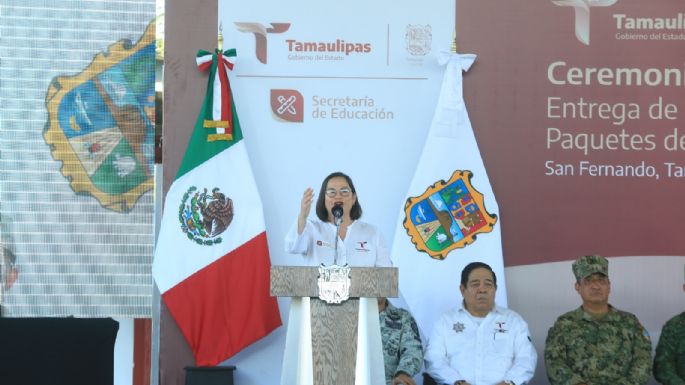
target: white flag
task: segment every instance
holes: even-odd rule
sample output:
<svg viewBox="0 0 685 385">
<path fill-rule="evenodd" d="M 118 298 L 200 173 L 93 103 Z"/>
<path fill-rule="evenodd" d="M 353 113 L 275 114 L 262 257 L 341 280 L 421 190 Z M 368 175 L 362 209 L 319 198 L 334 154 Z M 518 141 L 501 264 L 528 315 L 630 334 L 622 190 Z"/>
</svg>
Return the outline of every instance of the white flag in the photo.
<svg viewBox="0 0 685 385">
<path fill-rule="evenodd" d="M 497 277 L 498 288 L 495 302 L 501 306 L 506 306 L 506 296 L 501 239 L 499 211 L 470 123 L 463 98 L 462 71 L 467 71 L 475 60 L 475 55 L 465 55 L 444 53 L 439 60 L 447 65 L 437 106 L 425 145 L 407 194 L 407 199 L 400 213 L 392 249 L 394 265 L 399 268 L 400 294 L 416 319 L 424 339 L 429 337 L 435 322 L 442 313 L 459 305 L 462 299 L 459 290 L 461 271 L 466 264 L 475 261 L 485 262 L 491 266 Z"/>
</svg>

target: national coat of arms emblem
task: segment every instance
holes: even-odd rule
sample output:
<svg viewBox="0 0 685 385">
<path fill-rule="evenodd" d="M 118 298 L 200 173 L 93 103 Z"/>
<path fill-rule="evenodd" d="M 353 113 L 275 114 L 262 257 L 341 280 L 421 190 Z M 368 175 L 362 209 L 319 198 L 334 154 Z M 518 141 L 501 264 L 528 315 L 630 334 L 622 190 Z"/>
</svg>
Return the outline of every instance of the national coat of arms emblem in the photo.
<svg viewBox="0 0 685 385">
<path fill-rule="evenodd" d="M 319 276 L 317 282 L 319 290 L 319 298 L 324 301 L 330 304 L 339 304 L 349 299 L 349 291 L 351 283 L 350 273 L 351 269 L 347 264 L 343 266 L 336 265 L 324 266 L 323 264 L 319 266 Z"/>
<path fill-rule="evenodd" d="M 405 219 L 403 224 L 408 234 L 418 250 L 428 253 L 434 259 L 444 259 L 451 250 L 462 248 L 475 241 L 477 234 L 491 232 L 497 220 L 497 216 L 489 213 L 485 210 L 483 195 L 474 189 L 470 181 L 473 174 L 469 171 L 456 170 L 448 181 L 441 180 L 430 186 L 421 196 L 408 198 L 405 204 Z"/>
<path fill-rule="evenodd" d="M 431 51 L 432 39 L 432 27 L 429 25 L 411 25 L 411 24 L 406 27 L 405 37 L 406 51 L 413 56 L 425 56 Z"/>
<path fill-rule="evenodd" d="M 141 195 L 153 188 L 155 97 L 155 29 L 153 21 L 136 45 L 127 40 L 120 41 L 109 47 L 109 53 L 96 55 L 87 68 L 77 75 L 56 77 L 49 86 L 46 97 L 48 120 L 43 135 L 55 159 L 62 162 L 61 174 L 68 179 L 73 192 L 90 194 L 98 200 L 103 207 L 119 212 L 129 212 Z"/>
<path fill-rule="evenodd" d="M 228 227 L 232 222 L 234 214 L 233 201 L 223 193 L 218 188 L 214 188 L 210 193 L 206 188 L 201 191 L 195 186 L 191 186 L 184 194 L 182 202 L 179 208 L 179 219 L 181 228 L 188 238 L 202 245 L 211 245 L 221 243 L 222 239 L 220 236 Z"/>
</svg>

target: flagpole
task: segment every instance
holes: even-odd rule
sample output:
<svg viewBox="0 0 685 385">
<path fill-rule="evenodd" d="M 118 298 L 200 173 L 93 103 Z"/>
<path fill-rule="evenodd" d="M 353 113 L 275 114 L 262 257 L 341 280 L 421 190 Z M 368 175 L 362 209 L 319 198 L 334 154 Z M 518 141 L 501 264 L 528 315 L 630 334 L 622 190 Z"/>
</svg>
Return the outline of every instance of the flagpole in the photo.
<svg viewBox="0 0 685 385">
<path fill-rule="evenodd" d="M 218 36 L 217 41 L 217 47 L 219 52 L 221 52 L 223 49 L 223 42 L 224 40 L 222 32 L 222 23 L 220 23 L 219 28 Z"/>
</svg>

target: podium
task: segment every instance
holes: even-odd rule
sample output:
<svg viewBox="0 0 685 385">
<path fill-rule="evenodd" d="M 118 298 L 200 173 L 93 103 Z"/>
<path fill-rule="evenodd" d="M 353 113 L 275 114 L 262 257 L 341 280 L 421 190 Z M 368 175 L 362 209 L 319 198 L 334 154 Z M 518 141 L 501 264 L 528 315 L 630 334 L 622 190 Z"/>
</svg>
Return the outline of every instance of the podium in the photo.
<svg viewBox="0 0 685 385">
<path fill-rule="evenodd" d="M 311 266 L 272 266 L 270 291 L 272 296 L 287 297 L 311 297 L 311 324 L 313 381 L 314 385 L 354 385 L 358 340 L 357 342 L 359 314 L 359 298 L 398 297 L 398 270 L 394 267 L 351 267 L 350 276 L 349 299 L 339 304 L 330 304 L 318 298 L 319 294 L 318 280 L 319 268 Z"/>
</svg>

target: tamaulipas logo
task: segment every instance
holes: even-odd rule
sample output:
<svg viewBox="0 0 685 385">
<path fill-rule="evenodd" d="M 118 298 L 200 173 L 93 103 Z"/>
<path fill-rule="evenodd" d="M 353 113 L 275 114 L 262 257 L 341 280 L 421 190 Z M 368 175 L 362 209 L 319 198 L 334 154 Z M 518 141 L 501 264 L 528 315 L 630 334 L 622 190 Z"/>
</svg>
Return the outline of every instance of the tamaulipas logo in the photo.
<svg viewBox="0 0 685 385">
<path fill-rule="evenodd" d="M 618 0 L 552 0 L 552 3 L 558 6 L 565 6 L 574 8 L 575 20 L 575 35 L 580 42 L 586 45 L 590 45 L 590 11 L 591 7 L 606 7 L 615 4 Z"/>
<path fill-rule="evenodd" d="M 342 58 L 352 55 L 359 55 L 370 54 L 373 50 L 372 42 L 358 41 L 350 41 L 340 38 L 336 38 L 333 40 L 321 40 L 317 38 L 313 39 L 301 40 L 287 37 L 284 39 L 276 40 L 276 44 L 284 44 L 286 49 L 289 53 L 289 60 L 291 54 L 298 58 L 298 55 L 305 55 L 306 60 L 312 58 L 306 55 L 317 55 L 321 57 L 318 60 L 342 60 Z M 255 54 L 259 62 L 266 65 L 268 61 L 268 51 L 269 35 L 274 34 L 282 34 L 290 29 L 292 23 L 269 23 L 270 27 L 260 23 L 248 22 L 234 22 L 237 31 L 254 35 L 255 43 Z M 421 36 L 417 44 L 425 44 L 425 39 L 429 37 L 423 32 L 424 36 Z"/>
<path fill-rule="evenodd" d="M 106 54 L 98 54 L 84 71 L 74 76 L 60 76 L 53 79 L 47 91 L 46 100 L 48 119 L 43 135 L 55 159 L 62 162 L 61 172 L 76 193 L 87 193 L 96 198 L 103 207 L 119 212 L 129 212 L 141 195 L 153 188 L 155 89 L 155 29 L 152 21 L 140 40 L 133 46 L 129 40 L 114 43 Z"/>
<path fill-rule="evenodd" d="M 217 244 L 222 242 L 221 234 L 226 230 L 233 220 L 234 214 L 233 201 L 223 193 L 216 187 L 212 189 L 211 193 L 205 188 L 201 191 L 195 186 L 191 186 L 184 194 L 182 201 L 179 208 L 179 219 L 181 228 L 189 239 L 201 245 L 210 245 Z"/>
<path fill-rule="evenodd" d="M 238 31 L 253 34 L 255 38 L 255 54 L 258 60 L 263 64 L 267 64 L 268 56 L 268 51 L 267 40 L 268 34 L 278 34 L 286 32 L 290 27 L 291 23 L 270 23 L 271 27 L 267 27 L 259 23 L 249 22 L 234 22 L 235 25 Z"/>
<path fill-rule="evenodd" d="M 444 259 L 449 252 L 457 248 L 462 248 L 474 242 L 477 234 L 491 232 L 497 220 L 497 216 L 486 212 L 483 195 L 474 189 L 470 181 L 473 174 L 469 171 L 456 170 L 448 181 L 441 180 L 427 188 L 423 194 L 417 197 L 410 197 L 405 204 L 405 218 L 403 225 L 415 246 L 417 250 L 425 252 L 435 259 Z"/>
</svg>

